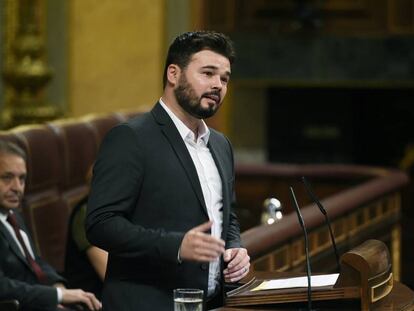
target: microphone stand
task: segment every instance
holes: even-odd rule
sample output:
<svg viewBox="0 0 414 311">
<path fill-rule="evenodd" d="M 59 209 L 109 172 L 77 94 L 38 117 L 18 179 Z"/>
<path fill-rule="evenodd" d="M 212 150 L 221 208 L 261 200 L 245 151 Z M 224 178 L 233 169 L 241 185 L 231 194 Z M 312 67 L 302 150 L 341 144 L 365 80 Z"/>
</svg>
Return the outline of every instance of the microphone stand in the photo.
<svg viewBox="0 0 414 311">
<path fill-rule="evenodd" d="M 330 220 L 328 215 L 325 209 L 318 198 L 317 197 L 312 190 L 312 189 L 305 177 L 301 177 L 307 192 L 312 201 L 316 204 L 321 212 L 324 216 L 325 218 L 325 222 L 328 226 L 331 240 L 335 255 L 336 256 L 337 270 L 340 274 L 340 263 L 339 256 L 335 240 L 332 229 Z"/>
<path fill-rule="evenodd" d="M 293 203 L 294 206 L 298 217 L 299 223 L 303 231 L 305 242 L 305 255 L 306 257 L 307 275 L 308 289 L 307 287 L 308 305 L 308 311 L 312 311 L 312 299 L 311 294 L 312 290 L 311 285 L 311 269 L 310 264 L 309 247 L 307 231 L 304 222 L 303 218 L 301 213 L 292 187 L 290 187 L 290 192 Z"/>
</svg>

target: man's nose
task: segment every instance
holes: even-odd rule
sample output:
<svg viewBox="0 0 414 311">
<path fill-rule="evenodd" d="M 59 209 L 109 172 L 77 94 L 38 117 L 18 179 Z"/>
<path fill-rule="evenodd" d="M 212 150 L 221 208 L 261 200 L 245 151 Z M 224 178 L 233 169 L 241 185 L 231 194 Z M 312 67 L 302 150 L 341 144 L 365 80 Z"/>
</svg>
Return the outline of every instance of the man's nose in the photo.
<svg viewBox="0 0 414 311">
<path fill-rule="evenodd" d="M 13 178 L 11 186 L 12 186 L 12 190 L 22 192 L 24 188 L 24 182 L 22 182 L 20 178 L 16 177 L 17 178 Z"/>
<path fill-rule="evenodd" d="M 213 80 L 213 88 L 216 89 L 221 90 L 222 86 L 223 88 L 223 83 L 220 76 L 215 76 Z"/>
</svg>

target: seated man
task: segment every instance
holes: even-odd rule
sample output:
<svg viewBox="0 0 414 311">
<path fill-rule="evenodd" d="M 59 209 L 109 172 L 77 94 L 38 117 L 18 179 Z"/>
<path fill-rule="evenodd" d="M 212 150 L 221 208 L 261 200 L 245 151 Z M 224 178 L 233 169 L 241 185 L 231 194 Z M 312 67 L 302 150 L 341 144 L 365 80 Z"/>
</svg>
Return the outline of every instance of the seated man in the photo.
<svg viewBox="0 0 414 311">
<path fill-rule="evenodd" d="M 21 310 L 64 310 L 63 304 L 69 307 L 77 304 L 86 306 L 90 310 L 101 310 L 101 304 L 92 293 L 86 292 L 80 289 L 66 289 L 63 284 L 65 280 L 49 265 L 39 257 L 23 221 L 17 211 L 21 203 L 25 188 L 26 168 L 26 156 L 23 150 L 10 142 L 0 141 L 0 300 L 15 299 L 19 301 Z"/>
<path fill-rule="evenodd" d="M 88 197 L 84 197 L 73 209 L 70 219 L 68 229 L 68 238 L 65 263 L 65 276 L 71 286 L 78 287 L 91 292 L 100 300 L 105 275 L 108 255 L 106 251 L 90 244 L 86 237 L 85 226 L 86 209 Z M 86 177 L 86 180 L 89 185 L 92 175 L 92 166 Z"/>
</svg>

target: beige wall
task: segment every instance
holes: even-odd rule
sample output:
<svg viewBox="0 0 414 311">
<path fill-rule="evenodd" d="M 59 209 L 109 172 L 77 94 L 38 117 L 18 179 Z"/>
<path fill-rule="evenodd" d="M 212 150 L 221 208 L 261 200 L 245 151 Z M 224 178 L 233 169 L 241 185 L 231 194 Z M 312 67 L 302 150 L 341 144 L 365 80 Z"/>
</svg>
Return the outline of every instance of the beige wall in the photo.
<svg viewBox="0 0 414 311">
<path fill-rule="evenodd" d="M 141 106 L 151 106 L 160 97 L 162 90 L 162 80 L 163 60 L 165 55 L 164 32 L 164 0 L 70 0 L 69 27 L 69 69 L 68 89 L 69 101 L 69 115 L 74 116 L 97 112 L 108 112 L 121 109 L 135 109 Z"/>
</svg>

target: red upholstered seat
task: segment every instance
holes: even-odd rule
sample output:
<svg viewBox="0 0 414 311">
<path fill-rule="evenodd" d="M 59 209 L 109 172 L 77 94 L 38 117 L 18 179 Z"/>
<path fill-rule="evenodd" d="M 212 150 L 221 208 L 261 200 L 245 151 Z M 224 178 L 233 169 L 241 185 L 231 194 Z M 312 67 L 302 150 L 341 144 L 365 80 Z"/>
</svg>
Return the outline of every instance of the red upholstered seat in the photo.
<svg viewBox="0 0 414 311">
<path fill-rule="evenodd" d="M 30 125 L 18 127 L 7 131 L 0 131 L 0 139 L 14 142 L 25 150 L 28 156 L 27 163 L 28 175 L 23 210 L 25 218 L 41 256 L 59 271 L 63 271 L 66 245 L 68 218 L 71 210 L 76 203 L 88 193 L 88 187 L 85 180 L 86 173 L 95 160 L 100 143 L 108 130 L 120 122 L 125 121 L 128 117 L 137 115 L 141 112 L 116 113 L 100 116 L 89 116 L 76 119 L 67 119 L 54 121 L 43 125 Z"/>
</svg>

